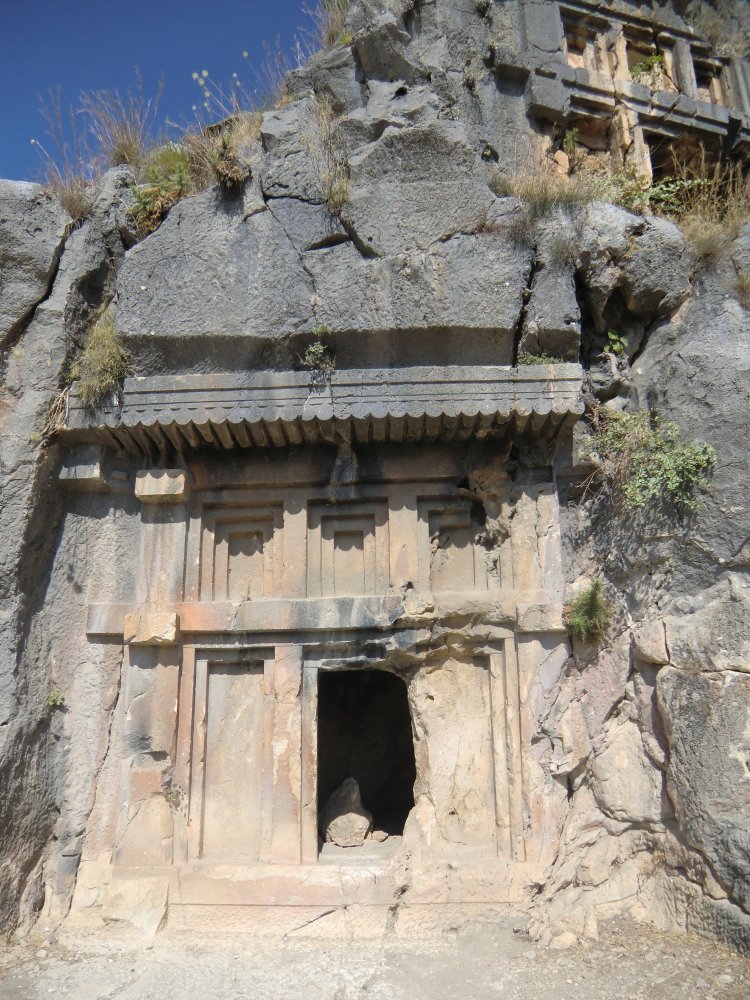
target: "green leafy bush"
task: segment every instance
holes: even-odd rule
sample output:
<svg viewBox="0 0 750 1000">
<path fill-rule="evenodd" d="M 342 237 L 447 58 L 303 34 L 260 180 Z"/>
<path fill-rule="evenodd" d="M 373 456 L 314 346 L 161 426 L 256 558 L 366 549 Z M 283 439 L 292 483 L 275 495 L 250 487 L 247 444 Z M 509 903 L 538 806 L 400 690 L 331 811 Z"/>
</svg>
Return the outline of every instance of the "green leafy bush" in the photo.
<svg viewBox="0 0 750 1000">
<path fill-rule="evenodd" d="M 676 423 L 661 420 L 646 410 L 623 415 L 601 409 L 596 417 L 598 424 L 593 443 L 602 460 L 601 470 L 630 511 L 640 509 L 651 503 L 668 503 L 680 510 L 697 510 L 700 504 L 697 494 L 708 485 L 710 471 L 716 460 L 714 449 L 706 443 L 685 441 Z"/>
<path fill-rule="evenodd" d="M 611 614 L 611 606 L 604 596 L 603 581 L 596 579 L 572 601 L 565 605 L 565 623 L 571 636 L 584 641 L 598 641 L 603 638 L 609 625 Z"/>
<path fill-rule="evenodd" d="M 87 407 L 95 408 L 101 404 L 109 393 L 120 384 L 130 372 L 130 366 L 126 352 L 116 332 L 113 312 L 108 309 L 102 314 L 94 325 L 88 337 L 83 353 L 71 369 L 71 379 L 79 380 L 78 395 Z"/>
</svg>

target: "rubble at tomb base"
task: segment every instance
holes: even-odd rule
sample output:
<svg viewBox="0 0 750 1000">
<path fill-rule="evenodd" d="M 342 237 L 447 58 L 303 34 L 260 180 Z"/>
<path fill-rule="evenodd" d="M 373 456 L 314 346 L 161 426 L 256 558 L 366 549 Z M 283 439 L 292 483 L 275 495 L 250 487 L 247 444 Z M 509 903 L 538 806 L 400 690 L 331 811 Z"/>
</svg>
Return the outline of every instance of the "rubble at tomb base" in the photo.
<svg viewBox="0 0 750 1000">
<path fill-rule="evenodd" d="M 321 810 L 320 825 L 325 841 L 333 843 L 340 847 L 361 847 L 372 829 L 372 814 L 365 809 L 362 803 L 360 789 L 355 778 L 347 778 L 331 796 Z"/>
<path fill-rule="evenodd" d="M 601 920 L 625 915 L 666 929 L 691 928 L 750 951 L 750 839 L 747 434 L 750 317 L 737 283 L 750 269 L 750 225 L 745 224 L 710 264 L 698 260 L 675 223 L 594 200 L 533 213 L 518 198 L 493 193 L 493 169 L 530 157 L 568 171 L 570 156 L 655 178 L 692 143 L 719 146 L 741 163 L 750 141 L 748 62 L 712 52 L 705 38 L 669 5 L 564 3 L 355 0 L 346 12 L 347 38 L 290 76 L 288 103 L 264 114 L 248 180 L 233 198 L 213 188 L 175 204 L 157 230 L 139 242 L 129 210 L 132 176 L 121 167 L 103 177 L 92 213 L 77 229 L 39 186 L 0 182 L 0 540 L 0 920 L 6 932 L 33 926 L 165 928 L 240 927 L 278 936 L 314 921 L 333 934 L 435 927 L 523 911 L 532 935 L 556 948 L 595 937 Z M 631 512 L 594 484 L 587 421 L 596 402 L 610 411 L 649 409 L 712 446 L 717 458 L 699 510 L 684 518 L 658 504 Z M 111 304 L 134 371 L 94 410 L 62 382 L 100 309 Z M 348 169 L 348 197 L 334 214 L 319 172 L 320 102 L 332 108 Z M 601 579 L 611 618 L 601 643 L 569 637 L 564 607 L 592 581 Z M 322 337 L 332 363 L 318 370 L 303 363 L 306 349 Z M 644 59 L 660 76 L 640 80 Z"/>
</svg>

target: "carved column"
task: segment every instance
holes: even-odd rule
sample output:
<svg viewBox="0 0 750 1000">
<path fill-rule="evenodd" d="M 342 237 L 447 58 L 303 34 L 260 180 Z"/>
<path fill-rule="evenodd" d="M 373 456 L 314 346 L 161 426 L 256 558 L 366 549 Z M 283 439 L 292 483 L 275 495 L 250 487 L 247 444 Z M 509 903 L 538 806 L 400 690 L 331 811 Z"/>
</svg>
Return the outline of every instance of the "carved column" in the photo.
<svg viewBox="0 0 750 1000">
<path fill-rule="evenodd" d="M 274 668 L 273 703 L 273 737 L 271 747 L 271 772 L 273 776 L 271 862 L 298 864 L 301 860 L 302 736 L 301 690 L 302 686 L 302 648 L 296 645 L 277 645 Z"/>
</svg>

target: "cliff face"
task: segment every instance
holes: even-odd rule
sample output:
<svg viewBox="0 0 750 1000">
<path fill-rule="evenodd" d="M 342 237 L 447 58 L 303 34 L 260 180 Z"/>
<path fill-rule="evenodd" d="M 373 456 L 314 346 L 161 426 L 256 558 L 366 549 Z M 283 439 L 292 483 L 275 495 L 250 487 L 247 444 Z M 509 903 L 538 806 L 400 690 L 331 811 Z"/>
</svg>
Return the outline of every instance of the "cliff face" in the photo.
<svg viewBox="0 0 750 1000">
<path fill-rule="evenodd" d="M 238 424 L 225 398 L 230 388 L 294 369 L 321 329 L 338 369 L 359 371 L 363 392 L 377 372 L 438 366 L 459 384 L 469 366 L 511 368 L 521 355 L 546 353 L 583 366 L 583 403 L 598 399 L 611 409 L 650 408 L 716 449 L 716 467 L 701 509 L 685 521 L 656 509 L 625 517 L 605 494 L 580 489 L 589 472 L 584 424 L 536 442 L 528 422 L 517 434 L 481 432 L 512 486 L 505 507 L 474 467 L 468 486 L 480 496 L 494 528 L 481 544 L 497 556 L 507 535 L 528 525 L 540 578 L 560 603 L 583 581 L 603 577 L 616 615 L 603 643 L 556 646 L 555 625 L 539 626 L 540 668 L 522 680 L 527 827 L 540 823 L 533 842 L 544 873 L 526 899 L 535 933 L 563 944 L 596 932 L 597 918 L 623 911 L 666 925 L 692 926 L 750 948 L 750 718 L 748 384 L 750 315 L 737 298 L 738 275 L 750 274 L 750 226 L 710 264 L 697 260 L 675 224 L 592 200 L 542 210 L 491 190 L 498 167 L 510 175 L 561 163 L 560 134 L 573 124 L 590 143 L 581 155 L 623 167 L 641 164 L 648 128 L 696 128 L 699 138 L 744 142 L 750 109 L 731 102 L 746 89 L 747 66 L 730 65 L 727 105 L 648 88 L 616 72 L 627 32 L 672 31 L 678 80 L 686 79 L 691 33 L 671 10 L 608 6 L 606 31 L 600 10 L 581 2 L 562 12 L 550 3 L 363 2 L 346 15 L 352 42 L 321 53 L 291 76 L 286 106 L 264 114 L 259 139 L 242 151 L 252 170 L 242 189 L 231 197 L 217 187 L 178 203 L 155 232 L 138 243 L 129 213 L 131 176 L 123 169 L 105 175 L 91 216 L 77 229 L 36 185 L 0 184 L 0 332 L 3 355 L 0 403 L 0 652 L 0 917 L 8 930 L 45 907 L 50 920 L 66 916 L 94 808 L 104 815 L 116 786 L 104 780 L 120 766 L 112 754 L 122 673 L 122 641 L 86 640 L 91 604 L 133 600 L 141 539 L 154 525 L 141 519 L 124 464 L 179 465 L 190 447 L 228 446 L 227 465 L 237 461 L 243 440 L 236 430 L 197 432 L 178 406 L 202 410 L 201 427 Z M 95 416 L 56 402 L 69 363 L 97 312 L 110 301 L 136 372 L 121 398 Z M 573 14 L 579 27 L 594 24 L 614 62 L 613 76 L 565 59 Z M 324 443 L 340 450 L 332 477 L 356 483 L 356 441 L 366 417 L 354 408 L 346 441 L 338 424 Z M 562 530 L 562 549 L 545 564 L 545 536 Z M 206 374 L 212 389 L 194 405 L 184 396 Z M 109 448 L 94 473 L 81 448 Z M 556 500 L 544 516 L 539 486 L 550 480 Z M 612 328 L 625 340 L 623 352 L 606 351 Z M 47 704 L 57 689 L 66 692 L 64 713 Z M 77 492 L 76 477 L 97 482 L 95 492 Z M 157 403 L 127 402 L 141 390 Z M 481 624 L 466 618 L 445 633 Z M 51 420 L 59 432 L 41 445 Z M 403 402 L 390 384 L 382 397 Z"/>
</svg>

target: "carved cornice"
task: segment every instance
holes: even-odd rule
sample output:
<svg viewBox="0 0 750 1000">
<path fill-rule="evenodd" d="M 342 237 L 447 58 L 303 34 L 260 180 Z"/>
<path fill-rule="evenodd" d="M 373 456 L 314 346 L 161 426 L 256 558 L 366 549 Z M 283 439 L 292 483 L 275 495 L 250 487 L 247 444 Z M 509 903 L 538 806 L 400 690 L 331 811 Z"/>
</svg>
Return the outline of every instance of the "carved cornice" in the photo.
<svg viewBox="0 0 750 1000">
<path fill-rule="evenodd" d="M 513 422 L 521 429 L 540 430 L 548 422 L 556 426 L 567 419 L 577 419 L 583 411 L 581 367 L 575 363 L 511 368 L 506 366 L 418 367 L 337 370 L 325 375 L 303 371 L 265 371 L 125 379 L 120 406 L 108 406 L 92 414 L 74 394 L 71 399 L 67 426 L 70 431 L 110 431 L 122 445 L 135 441 L 142 449 L 165 442 L 182 448 L 211 444 L 224 447 L 305 444 L 340 440 L 342 434 L 356 441 L 410 441 L 469 435 Z"/>
</svg>

